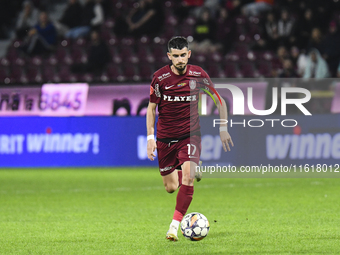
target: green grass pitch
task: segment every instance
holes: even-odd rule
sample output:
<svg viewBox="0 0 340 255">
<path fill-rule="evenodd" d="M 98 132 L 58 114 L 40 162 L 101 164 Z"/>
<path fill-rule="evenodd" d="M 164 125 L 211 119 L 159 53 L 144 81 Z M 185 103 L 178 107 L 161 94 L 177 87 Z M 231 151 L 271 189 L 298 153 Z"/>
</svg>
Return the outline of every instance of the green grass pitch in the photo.
<svg viewBox="0 0 340 255">
<path fill-rule="evenodd" d="M 161 178 L 156 168 L 132 168 L 92 169 L 0 169 L 0 254 L 106 254 L 267 254 L 340 254 L 340 179 L 204 179 L 199 183 L 195 183 L 194 198 L 188 212 L 198 211 L 204 214 L 210 222 L 211 227 L 208 236 L 200 242 L 192 242 L 184 238 L 179 232 L 179 242 L 169 242 L 165 237 L 175 207 L 176 193 L 168 195 L 163 187 Z"/>
</svg>

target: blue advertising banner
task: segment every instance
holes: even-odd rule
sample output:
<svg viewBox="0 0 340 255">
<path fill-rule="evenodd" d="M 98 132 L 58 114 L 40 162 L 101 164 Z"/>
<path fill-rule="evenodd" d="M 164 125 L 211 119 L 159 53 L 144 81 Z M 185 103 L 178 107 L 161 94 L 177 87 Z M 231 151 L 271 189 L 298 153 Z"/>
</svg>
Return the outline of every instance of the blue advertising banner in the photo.
<svg viewBox="0 0 340 255">
<path fill-rule="evenodd" d="M 146 130 L 145 117 L 36 117 L 2 117 L 0 129 L 0 167 L 51 167 L 56 166 L 60 167 L 85 166 L 132 166 L 157 165 L 157 161 L 152 162 L 147 159 L 146 150 Z"/>
<path fill-rule="evenodd" d="M 146 148 L 147 142 L 145 117 L 114 117 L 2 117 L 0 128 L 0 167 L 84 167 L 96 166 L 100 167 L 111 166 L 158 166 L 157 158 L 153 163 L 147 159 Z M 207 164 L 253 165 L 268 164 L 276 165 L 285 164 L 337 164 L 340 159 L 340 114 L 335 114 L 306 116 L 300 115 L 283 116 L 260 117 L 244 116 L 231 116 L 228 121 L 229 130 L 235 145 L 230 152 L 224 152 L 221 144 L 217 125 L 213 128 L 214 117 L 201 117 L 202 141 L 202 148 L 201 159 Z"/>
<path fill-rule="evenodd" d="M 233 116 L 228 119 L 229 133 L 230 133 L 235 145 L 230 152 L 225 153 L 220 149 L 221 147 L 218 137 L 209 142 L 209 141 L 204 142 L 208 134 L 214 134 L 218 135 L 218 125 L 213 127 L 214 120 L 218 116 L 201 118 L 202 140 L 202 159 L 209 164 L 229 164 L 239 166 L 246 165 L 250 166 L 254 165 L 269 164 L 273 165 L 302 164 L 338 164 L 340 160 L 340 114 L 326 114 L 309 116 L 300 115 L 263 117 L 259 116 L 254 117 L 248 116 Z M 210 154 L 204 154 L 208 147 L 219 153 L 213 157 L 209 157 Z"/>
</svg>

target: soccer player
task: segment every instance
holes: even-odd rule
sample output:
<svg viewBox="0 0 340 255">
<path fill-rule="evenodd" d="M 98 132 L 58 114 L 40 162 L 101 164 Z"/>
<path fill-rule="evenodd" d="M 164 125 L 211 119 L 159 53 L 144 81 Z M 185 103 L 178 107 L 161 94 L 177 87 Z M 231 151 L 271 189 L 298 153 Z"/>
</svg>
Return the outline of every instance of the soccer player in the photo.
<svg viewBox="0 0 340 255">
<path fill-rule="evenodd" d="M 199 81 L 202 80 L 205 88 L 212 85 L 210 78 L 201 67 L 187 64 L 191 54 L 187 40 L 183 37 L 177 36 L 169 40 L 168 45 L 168 57 L 172 64 L 165 66 L 154 73 L 150 89 L 150 99 L 147 111 L 147 154 L 149 159 L 153 162 L 155 155 L 154 153 L 157 148 L 159 169 L 165 188 L 168 193 L 172 193 L 179 188 L 177 196 L 175 210 L 169 230 L 166 235 L 167 239 L 174 241 L 178 240 L 177 234 L 179 225 L 189 206 L 192 200 L 194 189 L 195 170 L 199 162 L 201 147 L 201 141 L 198 108 L 199 85 Z M 230 151 L 229 144 L 233 146 L 232 140 L 227 130 L 227 125 L 220 125 L 220 136 L 224 150 Z M 214 98 L 218 102 L 217 106 L 221 119 L 227 119 L 227 110 L 225 101 L 215 91 Z M 157 104 L 158 106 L 159 116 L 157 126 L 157 143 L 154 137 L 154 130 Z"/>
</svg>

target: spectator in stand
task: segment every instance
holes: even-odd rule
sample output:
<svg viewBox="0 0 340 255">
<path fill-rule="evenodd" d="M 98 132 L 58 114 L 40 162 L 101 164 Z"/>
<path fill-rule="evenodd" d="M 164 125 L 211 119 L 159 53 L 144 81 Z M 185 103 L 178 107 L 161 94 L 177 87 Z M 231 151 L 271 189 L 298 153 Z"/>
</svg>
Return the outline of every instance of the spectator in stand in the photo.
<svg viewBox="0 0 340 255">
<path fill-rule="evenodd" d="M 39 15 L 38 11 L 34 6 L 31 1 L 26 1 L 24 2 L 23 3 L 23 8 L 18 17 L 16 25 L 16 35 L 17 39 L 21 40 L 25 38 L 26 37 L 28 32 L 33 26 L 37 24 Z"/>
<path fill-rule="evenodd" d="M 303 77 L 304 75 L 305 69 L 306 71 L 307 61 L 307 55 L 305 54 L 305 50 L 300 50 L 302 51 L 298 53 L 298 57 L 296 62 L 297 70 L 297 74 L 300 76 L 298 77 Z M 291 55 L 294 56 L 294 54 Z"/>
<path fill-rule="evenodd" d="M 81 63 L 73 64 L 71 67 L 71 71 L 75 73 L 94 73 L 102 71 L 110 60 L 110 53 L 108 48 L 106 44 L 103 40 L 101 40 L 99 33 L 95 30 L 91 32 L 91 44 L 90 48 L 88 52 L 88 58 L 86 63 Z"/>
<path fill-rule="evenodd" d="M 303 10 L 300 3 L 301 3 L 301 1 L 291 0 L 278 0 L 274 3 L 276 4 L 275 9 L 286 9 L 292 14 L 296 14 L 299 16 L 301 16 L 303 12 Z M 304 6 L 303 8 L 305 8 Z"/>
<path fill-rule="evenodd" d="M 283 60 L 283 69 L 279 76 L 279 78 L 297 78 L 299 77 L 296 72 L 295 72 L 293 63 L 291 59 L 287 58 L 288 59 Z"/>
<path fill-rule="evenodd" d="M 264 12 L 270 11 L 272 8 L 274 4 L 274 0 L 255 0 L 255 2 L 251 3 L 245 5 L 242 9 L 243 14 L 247 16 L 258 16 Z"/>
<path fill-rule="evenodd" d="M 313 28 L 312 31 L 311 36 L 308 43 L 307 50 L 308 52 L 311 49 L 315 48 L 316 49 L 319 51 L 322 49 L 322 44 L 323 38 L 322 33 L 320 29 L 316 27 L 317 28 Z"/>
<path fill-rule="evenodd" d="M 204 7 L 209 9 L 212 16 L 216 18 L 218 11 L 219 13 L 220 7 L 219 1 L 221 0 L 205 0 L 204 5 Z"/>
<path fill-rule="evenodd" d="M 70 29 L 81 26 L 81 19 L 78 18 L 82 16 L 82 12 L 83 8 L 79 1 L 80 0 L 69 0 L 69 2 L 66 8 L 63 13 L 61 18 L 59 21 L 55 22 L 55 24 L 60 35 L 64 36 L 69 30 Z"/>
<path fill-rule="evenodd" d="M 229 16 L 229 13 L 227 9 L 222 7 L 220 10 L 217 26 L 216 40 L 220 43 L 222 44 L 223 51 L 223 55 L 230 51 L 232 47 L 233 41 L 235 37 L 234 20 L 233 18 Z"/>
<path fill-rule="evenodd" d="M 47 12 L 41 12 L 39 18 L 39 22 L 29 31 L 28 36 L 25 40 L 24 44 L 21 48 L 26 54 L 31 55 L 42 55 L 47 54 L 54 50 L 57 40 L 57 34 L 56 29 L 52 22 L 49 19 Z"/>
<path fill-rule="evenodd" d="M 307 47 L 308 45 L 308 41 L 311 35 L 313 28 L 317 27 L 318 22 L 316 17 L 314 17 L 313 10 L 309 8 L 307 9 L 306 9 L 303 16 L 299 21 L 298 29 L 296 31 L 297 42 L 296 44 L 298 47 L 302 49 Z"/>
<path fill-rule="evenodd" d="M 181 0 L 179 6 L 175 8 L 174 13 L 178 18 L 180 23 L 189 16 L 190 12 L 194 10 L 194 11 L 198 10 L 203 6 L 204 2 L 204 0 Z"/>
<path fill-rule="evenodd" d="M 279 60 L 281 63 L 282 65 L 284 61 L 284 60 L 288 58 L 289 58 L 289 54 L 286 47 L 285 46 L 282 46 L 278 47 L 277 51 L 277 55 Z"/>
<path fill-rule="evenodd" d="M 271 50 L 276 51 L 278 46 L 278 38 L 279 40 L 278 31 L 278 27 L 277 22 L 275 16 L 273 12 L 269 12 L 266 16 L 266 20 L 264 24 L 262 25 L 263 27 L 262 29 L 264 32 L 261 38 L 255 42 L 256 43 L 252 46 L 252 50 Z"/>
<path fill-rule="evenodd" d="M 338 64 L 340 60 L 340 33 L 338 29 L 337 25 L 335 21 L 332 21 L 329 26 L 329 32 L 326 36 L 322 44 L 323 46 L 323 51 L 321 52 L 328 64 L 332 77 L 336 77 L 337 70 Z"/>
<path fill-rule="evenodd" d="M 104 20 L 104 12 L 101 4 L 101 0 L 87 0 L 83 8 L 82 14 L 81 25 L 73 28 L 68 31 L 65 36 L 68 38 L 73 38 L 73 39 L 86 36 L 90 33 L 91 29 L 99 29 L 101 24 L 103 24 Z"/>
<path fill-rule="evenodd" d="M 281 45 L 284 45 L 289 48 L 294 42 L 295 44 L 296 39 L 294 35 L 294 24 L 295 22 L 293 18 L 289 16 L 288 10 L 285 9 L 281 11 L 281 17 L 279 21 L 278 22 L 278 29 L 279 41 Z"/>
<path fill-rule="evenodd" d="M 114 28 L 114 33 L 119 36 L 125 36 L 132 35 L 130 36 L 140 37 L 144 35 L 155 36 L 159 34 L 163 26 L 164 20 L 163 8 L 158 0 L 139 0 L 137 7 L 131 10 L 126 18 L 120 18 L 118 19 Z"/>
<path fill-rule="evenodd" d="M 242 1 L 242 3 L 241 4 L 241 0 L 225 0 L 225 2 L 221 5 L 224 6 L 226 8 L 230 16 L 233 17 L 233 18 L 238 16 L 241 15 L 242 4 L 244 4 L 244 2 L 250 2 L 248 1 Z"/>
<path fill-rule="evenodd" d="M 296 46 L 292 46 L 290 49 L 290 56 L 294 66 L 298 65 L 297 64 L 298 59 L 300 54 L 300 51 L 298 47 Z"/>
<path fill-rule="evenodd" d="M 18 10 L 20 10 L 21 4 L 22 6 L 22 1 L 18 1 L 10 0 L 12 1 L 6 0 L 1 0 L 0 3 L 0 39 L 8 39 L 10 35 L 10 28 L 11 28 Z"/>
<path fill-rule="evenodd" d="M 320 79 L 327 78 L 330 76 L 328 66 L 326 62 L 322 57 L 317 49 L 311 49 L 311 50 L 307 58 L 306 70 L 305 70 L 303 78 L 308 79 L 313 78 Z"/>
<path fill-rule="evenodd" d="M 204 8 L 201 10 L 201 14 L 198 20 L 194 26 L 194 32 L 193 36 L 194 40 L 191 44 L 191 51 L 204 54 L 216 52 L 217 50 L 221 49 L 221 45 L 216 43 L 216 29 L 217 25 L 215 21 L 211 17 L 211 16 L 210 12 L 208 8 Z"/>
</svg>

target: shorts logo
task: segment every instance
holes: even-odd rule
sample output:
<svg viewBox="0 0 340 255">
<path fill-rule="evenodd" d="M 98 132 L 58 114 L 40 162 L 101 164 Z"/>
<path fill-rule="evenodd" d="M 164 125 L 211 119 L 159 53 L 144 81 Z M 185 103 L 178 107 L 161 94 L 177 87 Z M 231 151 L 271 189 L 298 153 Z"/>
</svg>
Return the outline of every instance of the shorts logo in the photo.
<svg viewBox="0 0 340 255">
<path fill-rule="evenodd" d="M 196 81 L 194 80 L 190 80 L 189 82 L 189 86 L 192 90 L 196 88 Z"/>
<path fill-rule="evenodd" d="M 186 83 L 181 83 L 176 85 L 178 86 L 176 87 L 181 87 L 186 85 Z"/>
<path fill-rule="evenodd" d="M 161 167 L 160 172 L 162 172 L 170 170 L 175 166 L 167 166 L 169 167 L 162 168 Z"/>
<path fill-rule="evenodd" d="M 159 90 L 159 84 L 155 84 L 155 94 L 157 97 L 161 97 L 161 94 Z"/>
</svg>

